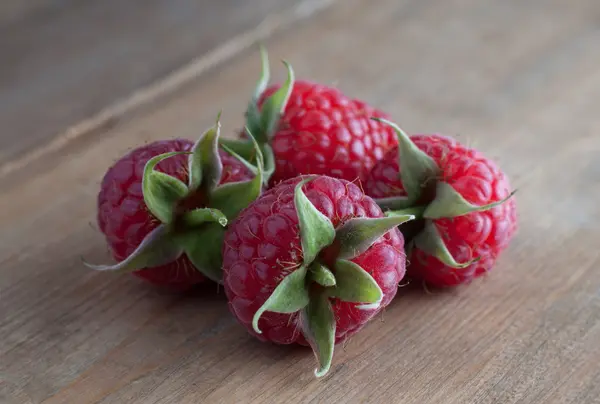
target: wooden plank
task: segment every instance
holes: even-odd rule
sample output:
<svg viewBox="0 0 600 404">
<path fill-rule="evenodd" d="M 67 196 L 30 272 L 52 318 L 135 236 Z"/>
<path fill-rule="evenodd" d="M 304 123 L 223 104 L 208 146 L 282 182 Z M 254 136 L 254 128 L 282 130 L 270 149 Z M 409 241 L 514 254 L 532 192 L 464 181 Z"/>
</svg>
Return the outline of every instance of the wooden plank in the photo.
<svg viewBox="0 0 600 404">
<path fill-rule="evenodd" d="M 71 125 L 100 111 L 103 107 L 124 97 L 139 88 L 145 86 L 198 56 L 207 53 L 220 44 L 257 26 L 265 19 L 302 2 L 297 0 L 254 0 L 248 1 L 224 0 L 220 1 L 202 0 L 137 0 L 124 2 L 120 0 L 75 0 L 20 2 L 9 0 L 0 5 L 0 121 L 4 124 L 0 137 L 0 159 L 4 162 L 43 144 Z"/>
<path fill-rule="evenodd" d="M 313 379 L 314 358 L 306 349 L 272 346 L 254 341 L 229 315 L 223 294 L 208 286 L 186 297 L 161 293 L 130 278 L 104 276 L 84 270 L 78 257 L 99 261 L 106 258 L 101 236 L 90 224 L 94 216 L 94 198 L 105 166 L 134 144 L 165 136 L 197 136 L 222 108 L 226 133 L 240 126 L 245 99 L 258 72 L 258 54 L 245 54 L 200 79 L 177 94 L 103 132 L 62 149 L 60 159 L 50 155 L 0 180 L 0 313 L 0 391 L 46 403 L 347 402 L 462 403 L 597 403 L 600 390 L 600 253 L 596 247 L 600 234 L 600 146 L 597 101 L 600 94 L 600 54 L 594 51 L 600 38 L 600 6 L 594 0 L 562 1 L 433 0 L 426 2 L 379 0 L 376 8 L 368 1 L 350 0 L 267 42 L 273 59 L 284 57 L 292 62 L 298 75 L 334 84 L 387 110 L 410 132 L 441 131 L 473 143 L 504 166 L 519 190 L 520 233 L 489 277 L 449 293 L 426 294 L 418 288 L 404 288 L 384 316 L 337 350 L 331 374 L 324 380 Z M 281 77 L 283 68 L 273 70 Z"/>
</svg>

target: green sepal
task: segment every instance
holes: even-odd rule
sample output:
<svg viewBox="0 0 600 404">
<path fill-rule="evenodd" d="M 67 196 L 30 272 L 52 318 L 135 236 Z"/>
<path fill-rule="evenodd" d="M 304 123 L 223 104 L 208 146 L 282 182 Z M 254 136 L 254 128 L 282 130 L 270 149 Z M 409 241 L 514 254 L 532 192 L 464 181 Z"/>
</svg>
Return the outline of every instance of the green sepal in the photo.
<svg viewBox="0 0 600 404">
<path fill-rule="evenodd" d="M 309 295 L 305 280 L 307 273 L 307 266 L 302 266 L 290 273 L 281 281 L 270 296 L 254 315 L 252 322 L 253 329 L 258 334 L 262 333 L 258 327 L 258 323 L 260 318 L 264 312 L 269 311 L 277 313 L 294 313 L 301 310 L 309 304 Z"/>
<path fill-rule="evenodd" d="M 422 186 L 429 180 L 438 176 L 440 172 L 440 168 L 437 165 L 434 160 L 416 146 L 407 134 L 398 126 L 392 122 L 382 118 L 373 117 L 372 119 L 381 122 L 390 126 L 394 129 L 398 137 L 398 141 L 400 176 L 402 183 L 411 203 L 413 203 L 418 200 L 422 192 Z"/>
<path fill-rule="evenodd" d="M 286 107 L 294 85 L 294 73 L 290 64 L 286 61 L 282 61 L 286 68 L 287 72 L 287 79 L 279 89 L 264 101 L 260 110 L 258 106 L 258 100 L 268 84 L 270 74 L 268 56 L 264 47 L 261 47 L 261 57 L 262 71 L 251 100 L 248 105 L 246 113 L 246 125 L 251 132 L 255 135 L 260 144 L 268 144 L 270 139 L 276 130 L 279 123 L 280 118 Z"/>
<path fill-rule="evenodd" d="M 215 125 L 203 133 L 193 147 L 191 153 L 188 163 L 189 177 L 189 182 L 188 186 L 191 192 L 197 191 L 202 187 L 204 192 L 210 193 L 220 182 L 222 177 L 223 165 L 219 154 L 220 118 L 219 112 Z"/>
<path fill-rule="evenodd" d="M 435 257 L 440 261 L 446 265 L 453 268 L 465 268 L 478 261 L 481 257 L 477 257 L 465 263 L 457 263 L 454 258 L 448 250 L 436 226 L 432 220 L 426 220 L 424 229 L 413 239 L 414 247 L 418 248 L 424 252 Z"/>
<path fill-rule="evenodd" d="M 347 221 L 337 229 L 334 243 L 339 249 L 338 258 L 343 259 L 351 259 L 367 251 L 373 243 L 392 229 L 408 221 L 412 220 L 416 217 L 412 215 L 394 215 L 394 216 L 379 218 L 353 218 Z"/>
<path fill-rule="evenodd" d="M 423 215 L 424 218 L 432 219 L 457 217 L 470 213 L 488 210 L 505 202 L 513 196 L 516 191 L 511 192 L 506 198 L 492 203 L 480 206 L 473 205 L 463 198 L 464 197 L 449 184 L 445 182 L 438 182 L 436 190 L 436 197 L 427 207 Z"/>
<path fill-rule="evenodd" d="M 301 181 L 296 185 L 294 197 L 295 208 L 298 216 L 300 233 L 304 264 L 308 265 L 314 261 L 320 251 L 324 248 L 332 244 L 336 236 L 336 232 L 332 222 L 313 205 L 302 190 L 302 186 L 315 178 L 312 176 Z"/>
<path fill-rule="evenodd" d="M 163 160 L 178 154 L 190 154 L 187 152 L 169 152 L 151 158 L 146 164 L 144 170 L 142 180 L 142 190 L 145 204 L 150 212 L 159 220 L 163 223 L 170 223 L 173 219 L 176 203 L 188 194 L 188 187 L 178 179 L 161 172 L 154 170 L 155 166 Z"/>
<path fill-rule="evenodd" d="M 319 365 L 315 370 L 315 377 L 323 377 L 330 369 L 333 357 L 335 342 L 336 323 L 333 309 L 326 294 L 322 293 L 313 297 L 301 314 L 300 321 L 301 329 L 306 340 L 310 344 Z"/>
<path fill-rule="evenodd" d="M 252 136 L 252 134 L 249 134 L 255 148 L 256 158 L 256 173 L 254 177 L 247 181 L 243 181 L 224 184 L 214 190 L 210 197 L 211 199 L 210 205 L 224 213 L 227 218 L 234 219 L 244 209 L 261 195 L 264 182 L 263 176 L 264 170 L 264 161 L 262 153 L 258 144 Z"/>
<path fill-rule="evenodd" d="M 267 143 L 277 129 L 279 122 L 281 116 L 285 110 L 294 85 L 294 73 L 290 64 L 284 60 L 283 63 L 287 70 L 287 76 L 286 80 L 280 88 L 276 92 L 266 99 L 262 106 L 261 115 L 261 125 L 262 131 L 257 135 L 260 143 Z"/>
<path fill-rule="evenodd" d="M 320 285 L 324 287 L 330 287 L 336 285 L 336 279 L 333 273 L 327 268 L 323 265 L 318 262 L 313 262 L 309 268 L 309 276 L 310 280 L 315 282 Z"/>
<path fill-rule="evenodd" d="M 256 156 L 255 152 L 255 148 L 251 140 L 247 139 L 236 139 L 220 138 L 219 142 L 222 148 L 228 152 L 233 155 L 235 154 L 240 156 L 244 159 L 250 162 L 253 162 Z M 245 129 L 246 133 L 250 130 L 246 127 Z"/>
<path fill-rule="evenodd" d="M 426 210 L 427 206 L 415 206 L 411 207 L 397 210 L 389 210 L 384 213 L 386 217 L 394 217 L 411 215 L 414 216 L 414 219 L 422 219 L 424 211 Z"/>
<path fill-rule="evenodd" d="M 379 198 L 373 199 L 382 210 L 397 210 L 407 208 L 412 206 L 413 202 L 406 196 L 394 196 L 396 197 Z"/>
<path fill-rule="evenodd" d="M 261 60 L 261 73 L 254 90 L 246 111 L 246 125 L 252 133 L 258 134 L 262 132 L 261 115 L 258 105 L 259 98 L 265 90 L 270 80 L 270 66 L 267 52 L 262 43 L 259 47 Z"/>
<path fill-rule="evenodd" d="M 238 153 L 232 148 L 231 148 L 226 144 L 221 144 L 221 147 L 229 154 L 235 158 L 240 162 L 250 171 L 255 175 L 257 174 L 257 167 L 253 165 L 250 161 L 255 157 L 253 155 L 252 158 L 247 158 L 242 155 Z"/>
<path fill-rule="evenodd" d="M 221 247 L 224 239 L 225 229 L 218 223 L 206 223 L 199 229 L 194 229 L 177 236 L 178 243 L 182 246 L 183 250 L 196 269 L 208 278 L 218 283 L 222 283 L 222 264 Z"/>
<path fill-rule="evenodd" d="M 379 308 L 383 297 L 383 292 L 373 277 L 357 264 L 351 261 L 341 259 L 337 259 L 335 265 L 335 274 L 337 285 L 333 288 L 327 290 L 330 297 L 335 297 L 343 301 L 357 303 L 364 303 L 356 307 L 365 310 L 371 310 Z"/>
<path fill-rule="evenodd" d="M 258 100 L 263 92 L 264 92 L 269 82 L 270 78 L 270 66 L 267 49 L 260 43 L 259 48 L 261 59 L 261 74 L 255 88 L 253 95 L 253 100 Z"/>
<path fill-rule="evenodd" d="M 249 131 L 252 133 L 259 134 L 259 138 L 262 144 L 266 144 L 268 142 L 268 138 L 266 138 L 266 135 L 262 135 L 264 130 L 262 127 L 261 118 L 261 113 L 255 99 L 253 99 L 249 104 L 248 108 L 246 112 L 246 120 L 245 131 Z"/>
<path fill-rule="evenodd" d="M 258 101 L 261 95 L 265 90 L 270 79 L 270 70 L 268 56 L 267 52 L 264 46 L 260 45 L 261 67 L 261 74 L 254 90 L 253 94 L 246 111 L 246 125 L 252 133 L 258 134 L 263 131 L 261 120 L 261 114 L 258 105 Z M 268 139 L 267 139 L 262 143 L 267 143 Z"/>
<path fill-rule="evenodd" d="M 91 269 L 102 271 L 113 271 L 117 273 L 124 273 L 131 272 L 145 268 L 159 266 L 174 261 L 180 257 L 183 252 L 182 248 L 171 235 L 168 226 L 161 224 L 148 234 L 132 254 L 122 261 L 113 265 L 96 265 L 90 264 L 84 261 L 84 264 Z"/>
<path fill-rule="evenodd" d="M 210 222 L 215 222 L 219 224 L 224 227 L 228 224 L 227 218 L 222 212 L 217 209 L 207 208 L 199 208 L 192 210 L 185 213 L 181 216 L 181 222 L 186 230 L 196 228 Z"/>
<path fill-rule="evenodd" d="M 262 145 L 262 149 L 264 161 L 264 183 L 267 184 L 273 175 L 275 171 L 275 159 L 274 152 L 272 148 L 269 144 Z"/>
<path fill-rule="evenodd" d="M 241 147 L 230 147 L 230 144 L 222 142 L 221 147 L 243 164 L 243 165 L 255 175 L 259 173 L 257 167 L 250 161 L 255 161 L 256 153 L 254 146 L 252 149 L 252 153 L 249 153 Z M 268 185 L 268 183 L 275 170 L 275 160 L 273 150 L 267 143 L 261 146 L 264 162 L 263 181 L 264 185 Z M 247 127 L 246 129 L 247 133 L 251 133 Z M 241 150 L 240 154 L 237 150 Z M 255 146 L 251 143 L 247 143 L 249 144 Z M 238 141 L 237 143 L 243 143 Z"/>
</svg>

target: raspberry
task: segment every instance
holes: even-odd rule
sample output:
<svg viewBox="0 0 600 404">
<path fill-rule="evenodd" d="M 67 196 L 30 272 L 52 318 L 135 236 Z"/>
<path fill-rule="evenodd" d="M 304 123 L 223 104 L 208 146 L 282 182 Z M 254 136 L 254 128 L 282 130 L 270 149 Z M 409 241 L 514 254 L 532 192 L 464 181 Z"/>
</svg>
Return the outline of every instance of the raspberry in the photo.
<svg viewBox="0 0 600 404">
<path fill-rule="evenodd" d="M 110 266 L 90 266 L 94 269 L 129 272 L 153 284 L 164 285 L 174 289 L 185 289 L 204 280 L 206 276 L 220 282 L 220 242 L 224 233 L 223 226 L 262 191 L 262 168 L 255 176 L 248 165 L 218 147 L 219 123 L 215 127 L 206 132 L 196 145 L 186 139 L 179 139 L 158 141 L 136 148 L 119 159 L 105 174 L 97 200 L 97 221 L 117 264 Z M 194 174 L 194 182 L 190 176 L 190 171 Z M 228 188 L 222 186 L 229 183 Z"/>
<path fill-rule="evenodd" d="M 396 144 L 396 137 L 390 128 L 370 119 L 371 116 L 386 117 L 384 113 L 373 108 L 362 101 L 349 98 L 338 89 L 309 81 L 296 81 L 284 112 L 281 116 L 276 130 L 269 139 L 275 158 L 275 173 L 272 178 L 272 184 L 302 174 L 315 174 L 326 175 L 351 181 L 364 180 L 375 163 L 383 157 L 384 153 Z M 281 86 L 274 85 L 265 90 L 258 101 L 259 109 Z"/>
<path fill-rule="evenodd" d="M 407 136 L 397 127 L 401 145 L 389 151 L 383 159 L 376 164 L 365 184 L 365 192 L 384 205 L 407 198 L 412 207 L 399 212 L 421 213 L 420 226 L 415 229 L 415 221 L 406 227 L 405 237 L 412 239 L 414 245 L 409 255 L 408 275 L 412 278 L 419 279 L 433 286 L 446 287 L 467 283 L 491 270 L 501 252 L 506 248 L 517 229 L 516 205 L 507 176 L 490 160 L 474 149 L 466 147 L 450 137 L 437 134 Z M 405 186 L 406 181 L 417 184 L 410 189 Z M 428 236 L 417 236 L 425 227 Z M 438 251 L 434 254 L 434 244 L 438 244 Z M 416 166 L 413 161 L 422 161 Z M 456 211 L 458 205 L 462 210 Z"/>
<path fill-rule="evenodd" d="M 266 157 L 266 168 L 272 185 L 285 180 L 308 174 L 324 175 L 351 181 L 364 180 L 374 165 L 391 148 L 398 143 L 392 128 L 370 119 L 372 116 L 386 118 L 386 114 L 361 100 L 351 98 L 340 90 L 331 86 L 305 80 L 295 80 L 291 66 L 284 62 L 288 72 L 287 80 L 282 84 L 267 86 L 269 78 L 267 54 L 262 50 L 263 72 L 246 111 L 246 128 L 241 134 L 242 140 L 250 134 L 258 141 Z M 249 141 L 227 141 L 236 150 L 248 150 Z M 243 154 L 248 160 L 253 157 L 248 154 Z"/>
<path fill-rule="evenodd" d="M 405 271 L 404 239 L 393 223 L 403 222 L 407 218 L 384 218 L 381 209 L 355 185 L 345 180 L 324 176 L 309 176 L 286 180 L 275 186 L 246 208 L 230 226 L 226 234 L 223 246 L 224 285 L 231 311 L 250 333 L 262 340 L 282 344 L 309 344 L 318 352 L 322 347 L 310 337 L 311 331 L 306 329 L 308 305 L 324 296 L 326 312 L 330 304 L 335 323 L 331 343 L 339 343 L 357 332 L 393 299 Z M 341 264 L 359 266 L 371 283 L 366 282 L 365 291 L 374 283 L 381 292 L 380 300 L 371 307 L 361 306 L 362 301 L 347 301 L 334 293 L 336 287 L 344 288 L 344 268 L 338 268 Z M 284 288 L 280 295 L 291 300 L 297 290 L 289 288 L 285 282 L 308 268 L 307 276 L 298 281 L 307 300 L 295 310 L 278 310 L 276 305 L 269 306 L 271 298 Z M 323 237 L 328 231 L 332 232 L 330 241 L 322 243 L 314 252 L 307 251 L 305 236 Z M 305 195 L 307 205 L 320 214 L 320 227 L 300 216 L 307 206 L 299 205 Z M 377 234 L 368 239 L 364 227 L 369 223 L 377 223 Z M 338 277 L 336 286 L 319 279 L 323 273 Z M 350 264 L 345 261 L 340 264 L 340 256 L 349 259 Z M 258 310 L 266 305 L 270 307 L 263 313 Z M 356 247 L 363 237 L 368 240 Z M 362 287 L 358 281 L 353 287 Z M 350 247 L 353 254 L 347 255 Z"/>
</svg>

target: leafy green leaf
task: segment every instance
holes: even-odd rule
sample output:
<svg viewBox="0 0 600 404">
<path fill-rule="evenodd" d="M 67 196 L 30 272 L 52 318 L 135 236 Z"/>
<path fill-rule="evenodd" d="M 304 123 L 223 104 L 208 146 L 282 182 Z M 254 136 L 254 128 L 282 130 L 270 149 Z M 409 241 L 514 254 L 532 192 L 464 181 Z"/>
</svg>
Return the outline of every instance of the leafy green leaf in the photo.
<svg viewBox="0 0 600 404">
<path fill-rule="evenodd" d="M 122 261 L 113 265 L 95 265 L 84 262 L 86 266 L 92 269 L 100 271 L 113 271 L 117 273 L 124 273 L 136 271 L 141 269 L 163 265 L 175 261 L 183 253 L 182 249 L 171 236 L 167 226 L 163 225 L 159 225 L 145 237 L 135 251 Z"/>
<path fill-rule="evenodd" d="M 254 179 L 248 181 L 229 183 L 222 185 L 216 189 L 211 196 L 211 200 L 210 205 L 222 211 L 229 220 L 233 220 L 244 209 L 261 194 L 262 185 L 263 184 Z"/>
<path fill-rule="evenodd" d="M 302 190 L 302 186 L 308 182 L 314 179 L 314 177 L 309 177 L 299 182 L 295 188 L 295 208 L 298 214 L 300 233 L 304 264 L 308 265 L 314 261 L 320 251 L 325 247 L 331 245 L 335 238 L 336 233 L 332 222 L 313 205 Z"/>
<path fill-rule="evenodd" d="M 244 146 L 248 145 L 252 146 L 252 150 L 245 150 L 245 148 L 240 147 L 234 143 L 231 148 L 229 143 L 221 143 L 221 147 L 228 153 L 240 162 L 251 172 L 256 175 L 258 172 L 258 164 L 264 164 L 264 158 L 260 147 L 252 134 L 249 130 L 249 128 L 245 128 L 247 134 L 250 139 L 250 142 L 244 144 Z M 256 161 L 256 167 L 251 161 Z M 260 161 L 256 160 L 260 158 Z"/>
<path fill-rule="evenodd" d="M 273 150 L 269 144 L 263 144 L 262 148 L 264 160 L 264 184 L 268 184 L 269 181 L 274 173 L 275 169 L 275 158 Z"/>
<path fill-rule="evenodd" d="M 263 133 L 264 129 L 262 123 L 261 113 L 258 106 L 258 101 L 267 86 L 270 79 L 270 73 L 269 62 L 267 52 L 264 46 L 260 45 L 261 63 L 261 74 L 257 83 L 250 101 L 247 107 L 246 114 L 246 127 L 253 133 L 260 137 L 259 138 L 262 145 L 268 143 L 267 133 Z"/>
<path fill-rule="evenodd" d="M 232 220 L 244 209 L 261 195 L 263 187 L 263 172 L 264 174 L 263 156 L 258 144 L 249 132 L 249 136 L 252 141 L 255 148 L 256 158 L 256 174 L 251 180 L 225 184 L 215 189 L 210 198 L 210 205 L 221 210 L 225 214 L 228 219 Z"/>
<path fill-rule="evenodd" d="M 255 175 L 258 173 L 258 168 L 251 162 L 257 157 L 256 152 L 256 148 L 252 148 L 252 152 L 250 154 L 246 149 L 245 145 L 253 145 L 254 142 L 247 142 L 242 146 L 238 144 L 222 143 L 221 147 L 241 162 L 248 169 Z M 264 144 L 258 147 L 261 148 L 264 162 L 263 183 L 268 186 L 269 181 L 275 170 L 275 159 L 273 151 L 270 145 Z M 246 128 L 247 133 L 251 133 L 250 128 Z"/>
<path fill-rule="evenodd" d="M 320 285 L 324 287 L 330 287 L 336 285 L 336 280 L 334 274 L 330 270 L 320 263 L 315 261 L 310 265 L 309 270 L 309 274 L 310 280 L 315 282 Z"/>
<path fill-rule="evenodd" d="M 246 121 L 245 130 L 258 135 L 260 140 L 261 144 L 267 144 L 269 139 L 267 137 L 262 126 L 262 122 L 261 113 L 256 100 L 252 99 L 247 107 L 246 116 Z"/>
<path fill-rule="evenodd" d="M 283 61 L 288 73 L 287 79 L 281 87 L 273 94 L 265 100 L 262 106 L 260 126 L 261 130 L 258 132 L 254 132 L 258 142 L 262 144 L 266 144 L 277 129 L 281 115 L 285 110 L 294 85 L 294 73 L 292 67 L 287 61 Z"/>
<path fill-rule="evenodd" d="M 347 221 L 337 229 L 334 244 L 340 248 L 338 257 L 344 259 L 351 259 L 365 252 L 376 241 L 392 229 L 416 217 L 412 215 L 400 215 L 380 218 L 353 218 Z"/>
<path fill-rule="evenodd" d="M 480 206 L 473 205 L 463 198 L 461 194 L 454 189 L 451 185 L 445 182 L 438 182 L 436 192 L 436 197 L 427 207 L 423 215 L 427 219 L 449 218 L 456 217 L 468 214 L 468 213 L 477 212 L 488 210 L 505 202 L 513 196 L 516 191 L 511 192 L 506 198 L 492 203 Z"/>
<path fill-rule="evenodd" d="M 208 223 L 200 229 L 190 231 L 178 236 L 178 242 L 183 248 L 185 253 L 196 269 L 208 278 L 218 283 L 222 283 L 222 263 L 221 248 L 225 232 L 225 229 L 220 225 L 216 223 Z"/>
<path fill-rule="evenodd" d="M 221 181 L 223 166 L 219 153 L 220 119 L 220 113 L 215 125 L 207 130 L 198 140 L 192 148 L 192 153 L 189 160 L 189 188 L 192 192 L 198 190 L 201 186 L 208 192 L 216 188 Z"/>
<path fill-rule="evenodd" d="M 258 323 L 260 318 L 264 312 L 269 311 L 277 313 L 294 313 L 302 309 L 309 304 L 309 295 L 305 280 L 306 280 L 307 266 L 302 266 L 287 275 L 278 285 L 270 296 L 254 315 L 252 325 L 255 332 L 262 333 L 258 327 Z"/>
<path fill-rule="evenodd" d="M 191 229 L 202 225 L 211 222 L 215 222 L 219 224 L 223 227 L 227 225 L 228 221 L 226 217 L 222 212 L 217 209 L 205 208 L 198 208 L 187 212 L 182 215 L 182 221 L 186 229 Z"/>
<path fill-rule="evenodd" d="M 337 283 L 335 288 L 330 289 L 329 295 L 344 301 L 356 303 L 365 303 L 356 307 L 366 310 L 378 309 L 383 298 L 383 292 L 373 277 L 357 264 L 348 260 L 338 259 L 335 264 L 335 274 Z"/>
<path fill-rule="evenodd" d="M 240 156 L 244 159 L 250 162 L 254 162 L 255 156 L 255 146 L 251 140 L 230 139 L 224 138 L 220 138 L 219 141 L 221 147 L 230 153 L 234 153 Z"/>
<path fill-rule="evenodd" d="M 300 325 L 305 338 L 312 348 L 318 362 L 319 366 L 315 371 L 315 377 L 321 377 L 326 375 L 331 366 L 334 351 L 335 341 L 336 323 L 333 309 L 326 294 L 319 294 L 312 299 L 306 308 L 302 313 L 300 319 Z"/>
<path fill-rule="evenodd" d="M 174 209 L 177 202 L 183 198 L 188 194 L 188 189 L 186 185 L 176 178 L 161 172 L 154 170 L 155 166 L 163 160 L 178 154 L 190 154 L 186 152 L 169 152 L 153 157 L 146 163 L 143 174 L 142 181 L 142 190 L 145 203 L 150 212 L 163 223 L 170 223 L 173 218 Z"/>
<path fill-rule="evenodd" d="M 268 54 L 266 48 L 260 43 L 259 47 L 261 59 L 261 74 L 258 81 L 253 94 L 253 99 L 258 100 L 266 88 L 269 82 L 270 78 L 270 71 Z"/>
<path fill-rule="evenodd" d="M 235 158 L 240 162 L 250 171 L 255 175 L 256 175 L 258 171 L 256 166 L 255 166 L 251 163 L 245 158 L 227 145 L 222 143 L 221 147 L 229 154 Z"/>
<path fill-rule="evenodd" d="M 402 129 L 392 122 L 382 118 L 373 117 L 372 119 L 391 126 L 397 134 L 399 143 L 399 156 L 400 178 L 411 203 L 417 201 L 421 195 L 422 191 L 422 186 L 429 180 L 439 175 L 440 170 L 434 160 L 416 146 L 410 138 Z"/>
<path fill-rule="evenodd" d="M 432 220 L 427 220 L 423 229 L 413 240 L 414 246 L 426 253 L 433 256 L 446 265 L 453 268 L 465 268 L 469 266 L 480 259 L 480 256 L 470 261 L 463 263 L 457 263 L 456 261 L 447 248 L 437 228 Z"/>
</svg>

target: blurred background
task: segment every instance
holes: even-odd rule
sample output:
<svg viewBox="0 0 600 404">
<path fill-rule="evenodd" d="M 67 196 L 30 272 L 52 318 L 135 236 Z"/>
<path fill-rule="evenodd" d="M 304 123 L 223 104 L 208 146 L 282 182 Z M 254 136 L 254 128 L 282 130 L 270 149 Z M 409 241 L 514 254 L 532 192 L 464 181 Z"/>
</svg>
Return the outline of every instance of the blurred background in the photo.
<svg viewBox="0 0 600 404">
<path fill-rule="evenodd" d="M 4 125 L 0 138 L 0 158 L 15 157 L 47 140 L 76 122 L 88 117 L 109 105 L 235 37 L 258 26 L 269 15 L 278 15 L 283 11 L 302 2 L 294 0 L 26 0 L 1 0 L 0 5 L 0 121 Z"/>
<path fill-rule="evenodd" d="M 0 138 L 0 160 L 5 163 L 45 144 L 58 134 L 164 77 L 175 70 L 216 50 L 226 58 L 239 52 L 250 44 L 250 36 L 269 36 L 269 30 L 282 27 L 335 3 L 337 18 L 315 24 L 320 32 L 314 35 L 327 51 L 307 54 L 312 60 L 298 59 L 293 62 L 301 68 L 300 75 L 329 80 L 319 67 L 320 59 L 336 60 L 345 70 L 329 81 L 343 80 L 344 89 L 356 96 L 363 96 L 367 80 L 373 81 L 387 63 L 403 62 L 403 67 L 411 76 L 395 77 L 393 83 L 375 82 L 371 101 L 381 106 L 395 94 L 411 94 L 410 105 L 424 101 L 425 107 L 436 109 L 435 103 L 447 101 L 456 104 L 451 92 L 462 91 L 478 99 L 459 98 L 461 102 L 484 110 L 472 111 L 477 114 L 503 110 L 515 96 L 531 95 L 538 86 L 548 89 L 545 85 L 584 54 L 598 49 L 599 6 L 596 0 L 475 1 L 453 0 L 449 2 L 405 0 L 392 7 L 384 1 L 344 3 L 325 0 L 1 0 L 0 5 L 0 118 L 3 128 Z M 379 30 L 352 37 L 357 17 L 366 24 L 379 19 Z M 367 64 L 357 62 L 357 48 L 366 57 L 375 55 Z M 364 10 L 353 14 L 351 8 Z M 382 19 L 381 12 L 391 14 Z"/>
</svg>

